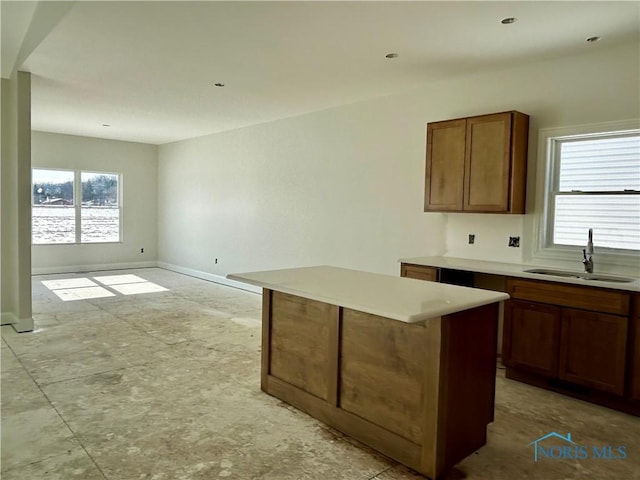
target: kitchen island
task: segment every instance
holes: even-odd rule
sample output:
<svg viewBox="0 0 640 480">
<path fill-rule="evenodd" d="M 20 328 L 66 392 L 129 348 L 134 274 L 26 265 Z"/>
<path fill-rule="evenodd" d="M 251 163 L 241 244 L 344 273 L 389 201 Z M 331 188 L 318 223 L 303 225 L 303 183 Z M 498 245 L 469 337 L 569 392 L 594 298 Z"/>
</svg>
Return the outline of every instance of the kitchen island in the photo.
<svg viewBox="0 0 640 480">
<path fill-rule="evenodd" d="M 266 392 L 304 411 L 312 416 L 431 478 L 441 477 L 454 465 L 486 443 L 486 426 L 493 420 L 498 310 L 499 302 L 509 298 L 503 293 L 324 266 L 227 275 L 229 279 L 263 287 L 263 311 L 261 388 Z"/>
</svg>

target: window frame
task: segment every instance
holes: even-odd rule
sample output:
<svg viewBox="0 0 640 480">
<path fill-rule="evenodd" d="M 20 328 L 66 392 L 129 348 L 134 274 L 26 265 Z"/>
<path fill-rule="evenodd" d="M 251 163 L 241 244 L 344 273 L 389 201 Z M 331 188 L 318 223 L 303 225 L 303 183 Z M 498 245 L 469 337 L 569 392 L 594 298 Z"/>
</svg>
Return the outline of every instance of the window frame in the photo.
<svg viewBox="0 0 640 480">
<path fill-rule="evenodd" d="M 30 185 L 32 197 L 31 204 L 31 209 L 36 206 L 33 202 L 33 170 L 43 170 L 73 172 L 73 202 L 75 226 L 75 237 L 73 242 L 57 243 L 34 243 L 33 238 L 33 223 L 31 223 L 31 246 L 60 246 L 83 245 L 103 245 L 123 243 L 123 186 L 121 173 L 97 170 L 67 168 L 63 167 L 41 167 L 32 165 L 31 170 L 31 180 Z M 117 177 L 118 185 L 117 191 L 118 203 L 118 241 L 82 242 L 82 173 L 94 174 L 113 175 Z"/>
<path fill-rule="evenodd" d="M 78 190 L 80 193 L 80 197 L 77 208 L 76 220 L 76 224 L 80 223 L 80 229 L 77 229 L 76 239 L 78 244 L 86 245 L 93 244 L 115 244 L 123 242 L 123 233 L 122 228 L 123 222 L 122 207 L 123 209 L 122 201 L 123 197 L 122 192 L 122 174 L 115 172 L 109 172 L 93 170 L 75 170 Z M 81 228 L 82 220 L 82 195 L 83 191 L 82 186 L 82 173 L 90 174 L 109 175 L 113 175 L 117 177 L 118 221 L 118 240 L 116 241 L 82 242 L 82 232 Z"/>
<path fill-rule="evenodd" d="M 536 189 L 533 231 L 535 237 L 531 258 L 533 262 L 565 261 L 575 263 L 581 261 L 581 247 L 553 243 L 553 226 L 555 210 L 555 195 L 559 190 L 559 172 L 560 162 L 557 153 L 563 139 L 584 137 L 583 138 L 609 137 L 613 134 L 640 134 L 640 119 L 627 120 L 565 127 L 539 129 L 538 142 L 538 165 L 537 172 L 538 184 Z M 596 258 L 599 265 L 615 267 L 640 267 L 640 255 L 637 250 L 620 249 L 599 246 L 595 240 Z M 582 192 L 591 195 L 602 195 L 602 193 Z M 611 191 L 611 195 L 624 193 Z M 587 241 L 587 232 L 585 232 L 585 246 Z"/>
</svg>

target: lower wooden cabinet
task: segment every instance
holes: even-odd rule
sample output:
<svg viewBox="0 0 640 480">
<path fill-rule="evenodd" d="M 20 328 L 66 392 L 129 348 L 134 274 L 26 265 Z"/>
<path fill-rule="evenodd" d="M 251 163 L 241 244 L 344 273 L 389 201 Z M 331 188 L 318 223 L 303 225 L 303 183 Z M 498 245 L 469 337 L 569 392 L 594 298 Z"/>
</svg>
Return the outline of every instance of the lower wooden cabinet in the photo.
<svg viewBox="0 0 640 480">
<path fill-rule="evenodd" d="M 519 301 L 509 301 L 505 306 L 504 318 L 502 360 L 505 365 L 515 367 L 550 376 L 557 376 L 560 339 L 561 309 L 555 306 Z"/>
<path fill-rule="evenodd" d="M 562 318 L 560 349 L 559 378 L 573 383 L 620 395 L 624 395 L 625 367 L 628 317 L 619 316 L 573 309 L 563 309 Z"/>
<path fill-rule="evenodd" d="M 631 398 L 637 401 L 640 401 L 640 294 L 635 294 L 633 301 L 633 312 L 630 321 L 630 336 L 631 340 L 629 344 L 631 361 L 630 362 L 629 389 Z"/>
<path fill-rule="evenodd" d="M 539 280 L 506 277 L 505 290 L 512 298 L 504 303 L 502 338 L 502 362 L 506 367 L 506 377 L 536 385 L 640 416 L 640 295 L 625 291 Z M 405 263 L 401 263 L 401 275 L 410 278 L 474 286 L 473 273 Z"/>
<path fill-rule="evenodd" d="M 408 323 L 373 314 L 264 288 L 263 293 L 261 389 L 430 478 L 444 478 L 448 470 L 487 442 L 487 425 L 494 420 L 495 386 L 495 356 L 499 307 L 496 303 L 468 309 L 416 323 Z"/>
<path fill-rule="evenodd" d="M 507 378 L 515 379 L 568 394 L 638 415 L 640 411 L 640 294 L 634 297 L 628 292 L 515 278 L 507 278 L 506 290 L 512 298 L 504 304 L 503 359 Z"/>
<path fill-rule="evenodd" d="M 620 395 L 624 395 L 626 351 L 628 319 L 625 317 L 575 309 L 562 308 L 551 305 L 513 300 L 508 302 L 505 307 L 503 338 L 503 363 L 507 366 L 562 380 L 602 391 Z M 635 391 L 639 382 L 635 374 Z"/>
<path fill-rule="evenodd" d="M 439 281 L 439 269 L 435 267 L 431 267 L 416 265 L 401 263 L 401 276 L 404 277 L 435 282 Z"/>
</svg>

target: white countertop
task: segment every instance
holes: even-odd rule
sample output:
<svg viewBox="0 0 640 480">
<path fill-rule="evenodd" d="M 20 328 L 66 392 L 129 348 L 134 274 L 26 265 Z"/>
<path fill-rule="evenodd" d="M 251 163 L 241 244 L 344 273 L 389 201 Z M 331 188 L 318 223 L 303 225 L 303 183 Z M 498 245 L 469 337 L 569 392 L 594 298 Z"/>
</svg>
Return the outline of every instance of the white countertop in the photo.
<svg viewBox="0 0 640 480">
<path fill-rule="evenodd" d="M 561 277 L 552 275 L 531 273 L 524 270 L 533 269 L 556 269 L 552 267 L 545 267 L 538 265 L 514 264 L 452 257 L 432 256 L 401 258 L 399 262 L 426 266 L 482 273 L 564 283 L 636 292 L 640 292 L 640 278 L 634 278 L 634 282 L 622 283 L 616 282 L 587 280 L 582 278 Z M 602 274 L 602 277 L 612 276 L 609 274 Z M 628 274 L 619 276 L 631 278 Z M 556 270 L 567 271 L 561 267 Z M 576 271 L 577 275 L 581 273 Z"/>
<path fill-rule="evenodd" d="M 344 307 L 409 323 L 415 323 L 472 308 L 509 299 L 508 295 L 504 293 L 438 283 L 327 266 L 316 266 L 299 268 L 245 273 L 229 274 L 226 278 L 269 289 Z"/>
</svg>

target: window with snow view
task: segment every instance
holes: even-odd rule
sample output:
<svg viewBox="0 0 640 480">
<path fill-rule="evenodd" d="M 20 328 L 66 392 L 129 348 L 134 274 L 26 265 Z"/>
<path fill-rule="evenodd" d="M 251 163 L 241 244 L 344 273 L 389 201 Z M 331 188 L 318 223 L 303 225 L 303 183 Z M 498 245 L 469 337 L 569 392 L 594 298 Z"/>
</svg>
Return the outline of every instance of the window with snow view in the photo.
<svg viewBox="0 0 640 480">
<path fill-rule="evenodd" d="M 113 173 L 87 172 L 46 169 L 32 169 L 32 244 L 62 244 L 120 242 L 120 175 Z"/>
<path fill-rule="evenodd" d="M 118 175 L 114 174 L 81 172 L 82 199 L 81 208 L 81 243 L 102 242 L 118 242 L 120 238 L 120 217 L 119 186 Z"/>
</svg>

